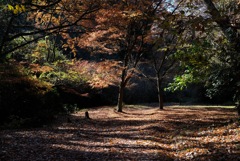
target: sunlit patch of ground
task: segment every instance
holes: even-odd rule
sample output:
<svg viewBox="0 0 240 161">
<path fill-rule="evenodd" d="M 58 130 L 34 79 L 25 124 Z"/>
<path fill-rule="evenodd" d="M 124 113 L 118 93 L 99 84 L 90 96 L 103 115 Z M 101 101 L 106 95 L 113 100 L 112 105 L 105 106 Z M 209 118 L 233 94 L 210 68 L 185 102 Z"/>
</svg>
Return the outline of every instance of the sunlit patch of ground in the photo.
<svg viewBox="0 0 240 161">
<path fill-rule="evenodd" d="M 235 109 L 221 106 L 169 106 L 162 110 L 158 110 L 157 105 L 134 105 L 125 107 L 123 113 L 116 112 L 113 107 L 101 107 L 89 109 L 90 121 L 84 118 L 85 110 L 71 115 L 69 123 L 66 118 L 61 122 L 50 128 L 46 128 L 26 130 L 9 130 L 0 132 L 1 139 L 0 160 L 7 160 L 21 161 L 30 160 L 62 160 L 66 161 L 89 160 L 146 160 L 216 160 L 229 160 L 234 161 L 240 160 L 240 128 Z"/>
</svg>

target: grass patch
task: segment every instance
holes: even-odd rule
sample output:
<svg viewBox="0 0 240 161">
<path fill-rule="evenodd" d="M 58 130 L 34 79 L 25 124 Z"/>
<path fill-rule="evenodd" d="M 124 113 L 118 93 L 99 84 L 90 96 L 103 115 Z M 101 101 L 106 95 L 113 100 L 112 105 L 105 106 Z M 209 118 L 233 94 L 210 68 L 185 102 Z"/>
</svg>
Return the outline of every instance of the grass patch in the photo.
<svg viewBox="0 0 240 161">
<path fill-rule="evenodd" d="M 175 108 L 222 108 L 233 109 L 236 107 L 234 106 L 217 105 L 173 105 L 171 106 L 166 106 L 168 109 L 168 107 Z"/>
</svg>

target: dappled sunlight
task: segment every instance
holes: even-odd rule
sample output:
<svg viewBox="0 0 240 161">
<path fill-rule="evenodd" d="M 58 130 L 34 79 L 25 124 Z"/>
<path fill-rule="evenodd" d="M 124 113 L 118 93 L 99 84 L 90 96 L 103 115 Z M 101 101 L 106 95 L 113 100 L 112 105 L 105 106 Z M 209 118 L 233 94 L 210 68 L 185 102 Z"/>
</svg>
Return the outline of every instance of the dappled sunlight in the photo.
<svg viewBox="0 0 240 161">
<path fill-rule="evenodd" d="M 126 107 L 123 113 L 119 113 L 115 112 L 114 107 L 90 108 L 89 111 L 90 120 L 84 118 L 84 110 L 74 114 L 70 117 L 71 123 L 67 122 L 66 118 L 56 125 L 40 129 L 4 131 L 0 133 L 4 141 L 2 146 L 5 151 L 5 157 L 11 160 L 24 160 L 22 153 L 26 153 L 30 160 L 81 160 L 206 160 L 204 159 L 215 160 L 221 158 L 234 160 L 238 160 L 240 152 L 239 146 L 240 140 L 240 127 L 238 123 L 228 123 L 229 119 L 235 119 L 236 117 L 234 109 L 213 108 L 209 109 L 205 108 L 178 108 L 166 107 L 164 111 L 160 111 L 154 107 L 150 108 Z M 38 156 L 33 154 L 38 152 Z"/>
</svg>

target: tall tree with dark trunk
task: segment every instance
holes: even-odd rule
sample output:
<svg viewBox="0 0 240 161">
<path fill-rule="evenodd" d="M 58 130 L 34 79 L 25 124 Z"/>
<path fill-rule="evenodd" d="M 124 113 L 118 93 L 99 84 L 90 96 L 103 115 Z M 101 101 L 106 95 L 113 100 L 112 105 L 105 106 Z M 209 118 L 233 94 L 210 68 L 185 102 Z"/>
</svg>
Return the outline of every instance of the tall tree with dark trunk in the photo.
<svg viewBox="0 0 240 161">
<path fill-rule="evenodd" d="M 123 43 L 125 47 L 122 51 L 123 55 L 123 68 L 119 87 L 119 91 L 117 109 L 118 112 L 122 112 L 123 104 L 124 89 L 134 73 L 134 69 L 135 70 L 143 55 L 150 51 L 152 47 L 152 43 L 154 43 L 149 38 L 151 27 L 152 29 L 153 20 L 157 11 L 163 6 L 163 1 L 156 2 L 148 1 L 141 1 L 137 2 L 134 2 L 138 4 L 133 4 L 131 5 L 135 5 L 134 12 L 132 11 L 132 7 L 127 9 L 131 10 L 127 11 L 127 15 L 128 22 L 125 27 L 126 27 L 126 32 L 125 37 Z M 129 4 L 131 4 L 130 1 Z"/>
<path fill-rule="evenodd" d="M 108 35 L 111 41 L 110 44 L 117 50 L 113 52 L 120 54 L 119 55 L 120 67 L 121 68 L 119 84 L 119 88 L 117 104 L 117 111 L 122 113 L 123 107 L 124 90 L 127 85 L 129 81 L 135 73 L 135 69 L 142 57 L 147 51 L 149 47 L 149 41 L 148 36 L 150 32 L 152 23 L 153 23 L 153 18 L 158 8 L 162 5 L 162 1 L 155 2 L 148 0 L 133 1 L 129 0 L 119 1 L 114 2 L 109 0 L 109 4 L 105 6 L 105 9 L 100 10 L 97 16 L 98 28 L 96 29 L 100 32 L 105 32 L 104 35 Z M 109 42 L 109 39 L 105 40 Z"/>
<path fill-rule="evenodd" d="M 149 64 L 153 67 L 155 75 L 154 79 L 146 74 L 143 74 L 148 78 L 154 80 L 158 93 L 159 109 L 162 110 L 164 105 L 163 94 L 164 90 L 162 85 L 168 75 L 177 64 L 174 58 L 175 54 L 179 49 L 183 42 L 183 34 L 187 34 L 186 32 L 184 33 L 185 29 L 185 25 L 184 20 L 185 16 L 182 15 L 178 9 L 182 1 L 175 5 L 176 6 L 171 6 L 171 11 L 167 10 L 168 8 L 166 6 L 158 10 L 158 11 L 155 17 L 156 19 L 153 25 L 154 27 L 151 32 L 153 41 L 152 47 L 150 55 L 150 60 Z"/>
<path fill-rule="evenodd" d="M 141 4 L 135 4 L 136 6 L 135 11 L 127 11 L 125 15 L 128 21 L 125 27 L 125 36 L 122 42 L 123 46 L 121 53 L 122 53 L 122 69 L 121 78 L 119 86 L 118 102 L 117 106 L 117 110 L 118 112 L 122 112 L 123 105 L 124 89 L 134 73 L 134 70 L 139 62 L 144 53 L 146 53 L 146 46 L 147 42 L 146 38 L 148 33 L 150 29 L 151 23 L 152 23 L 150 17 L 152 17 L 154 13 L 153 9 L 151 7 L 152 3 L 141 2 L 143 3 Z M 140 8 L 143 7 L 143 9 Z M 126 8 L 129 9 L 131 8 Z"/>
</svg>

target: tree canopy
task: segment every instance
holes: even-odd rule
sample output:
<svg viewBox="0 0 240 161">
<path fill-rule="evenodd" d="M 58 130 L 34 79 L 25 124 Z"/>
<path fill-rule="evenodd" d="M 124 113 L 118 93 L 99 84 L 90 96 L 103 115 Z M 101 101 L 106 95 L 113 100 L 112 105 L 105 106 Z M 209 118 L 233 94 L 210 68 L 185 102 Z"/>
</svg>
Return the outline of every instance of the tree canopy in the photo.
<svg viewBox="0 0 240 161">
<path fill-rule="evenodd" d="M 232 1 L 226 0 L 217 1 L 213 0 L 194 1 L 172 0 L 120 0 L 96 0 L 52 0 L 27 0 L 5 1 L 1 0 L 0 5 L 0 60 L 2 64 L 1 68 L 2 88 L 2 98 L 9 97 L 11 92 L 17 93 L 19 97 L 17 100 L 24 110 L 29 110 L 32 101 L 40 100 L 41 104 L 46 107 L 49 95 L 54 99 L 59 99 L 63 111 L 75 109 L 83 103 L 100 96 L 99 102 L 110 102 L 116 104 L 119 112 L 123 110 L 125 100 L 142 94 L 137 90 L 131 93 L 132 87 L 139 88 L 143 91 L 147 89 L 157 96 L 151 96 L 153 101 L 159 101 L 159 108 L 163 109 L 163 101 L 170 95 L 168 91 L 176 92 L 184 89 L 193 84 L 203 89 L 205 95 L 214 101 L 223 103 L 229 101 L 236 104 L 239 114 L 240 106 L 240 37 L 240 3 L 236 0 Z M 7 104 L 1 100 L 1 109 L 11 117 L 11 111 L 7 110 Z M 22 90 L 18 85 L 23 79 L 24 88 L 28 83 L 33 90 Z M 14 115 L 21 115 L 21 117 L 30 117 L 18 112 L 16 104 L 16 108 L 12 106 Z M 11 79 L 12 87 L 16 87 L 19 92 L 8 90 L 11 86 L 6 84 Z M 144 83 L 150 80 L 157 88 L 148 88 L 150 83 Z M 26 92 L 29 98 L 23 98 L 22 92 Z M 11 65 L 12 72 L 4 70 Z M 40 94 L 36 91 L 34 84 L 40 89 Z M 51 107 L 53 111 L 57 105 L 53 103 Z M 67 102 L 61 101 L 61 97 L 66 98 Z M 142 95 L 138 100 L 144 100 Z"/>
</svg>

